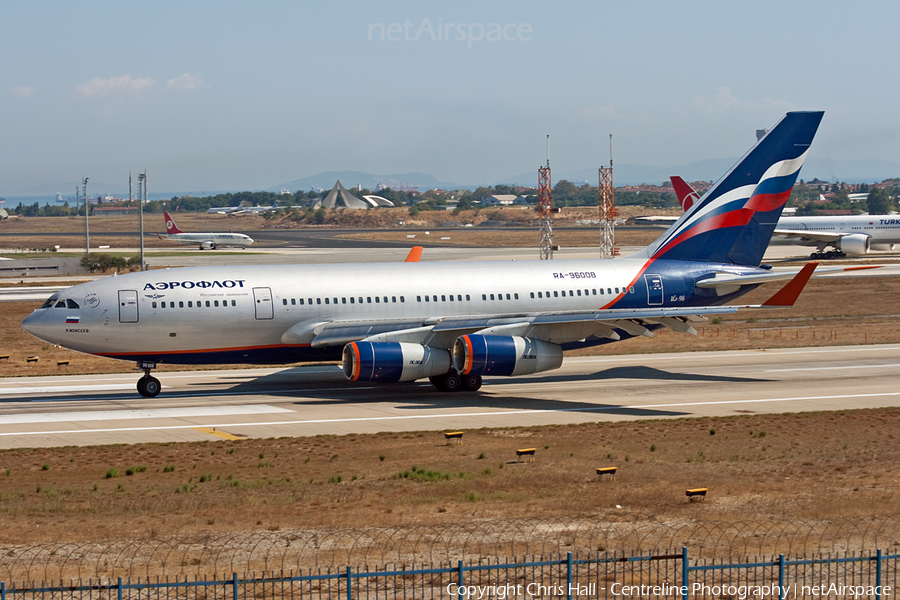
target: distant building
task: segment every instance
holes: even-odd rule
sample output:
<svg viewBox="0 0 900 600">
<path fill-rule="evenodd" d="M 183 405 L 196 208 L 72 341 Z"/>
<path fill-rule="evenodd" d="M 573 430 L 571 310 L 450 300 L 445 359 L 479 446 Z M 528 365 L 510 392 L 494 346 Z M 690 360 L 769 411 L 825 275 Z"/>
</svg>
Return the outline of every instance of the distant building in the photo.
<svg viewBox="0 0 900 600">
<path fill-rule="evenodd" d="M 362 200 L 353 195 L 345 189 L 338 179 L 330 192 L 323 198 L 313 203 L 311 207 L 315 209 L 322 208 L 333 208 L 366 209 L 374 207 L 370 202 Z"/>
<path fill-rule="evenodd" d="M 482 206 L 496 206 L 500 205 L 505 206 L 514 204 L 517 198 L 517 195 L 505 194 L 500 195 L 492 195 L 486 198 L 482 202 Z"/>
</svg>

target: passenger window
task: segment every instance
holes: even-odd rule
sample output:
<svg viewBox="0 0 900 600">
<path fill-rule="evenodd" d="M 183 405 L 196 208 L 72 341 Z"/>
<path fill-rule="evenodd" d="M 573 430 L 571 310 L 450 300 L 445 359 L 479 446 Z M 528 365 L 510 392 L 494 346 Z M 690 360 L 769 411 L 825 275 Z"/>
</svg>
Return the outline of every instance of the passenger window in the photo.
<svg viewBox="0 0 900 600">
<path fill-rule="evenodd" d="M 335 296 L 335 298 L 333 298 L 333 302 L 335 305 L 338 304 L 338 300 Z"/>
<path fill-rule="evenodd" d="M 619 289 L 617 286 L 615 289 L 615 293 L 617 294 L 619 293 Z"/>
<path fill-rule="evenodd" d="M 446 295 L 441 295 L 441 300 L 442 302 L 446 302 Z"/>
<path fill-rule="evenodd" d="M 205 305 L 206 307 L 210 307 L 210 301 L 206 300 L 208 301 L 205 301 Z"/>
<path fill-rule="evenodd" d="M 487 300 L 487 298 L 486 294 L 482 294 L 482 298 L 483 300 Z"/>
<path fill-rule="evenodd" d="M 316 303 L 317 305 L 321 305 L 322 301 L 321 303 L 321 298 L 316 298 Z"/>
<path fill-rule="evenodd" d="M 449 295 L 449 298 L 452 303 L 454 300 L 454 295 L 450 294 L 452 295 Z"/>
<path fill-rule="evenodd" d="M 425 297 L 425 302 L 429 302 L 430 300 L 430 298 L 427 294 Z"/>
<path fill-rule="evenodd" d="M 375 297 L 375 302 L 377 303 L 381 302 L 380 301 L 379 297 Z"/>
<path fill-rule="evenodd" d="M 354 297 L 350 297 L 350 303 L 353 304 L 355 303 L 355 299 Z"/>
<path fill-rule="evenodd" d="M 184 303 L 183 301 L 179 301 L 179 308 L 184 308 Z"/>
<path fill-rule="evenodd" d="M 433 295 L 432 297 L 434 302 L 437 302 L 437 295 Z"/>
<path fill-rule="evenodd" d="M 193 306 L 192 301 L 188 301 L 188 308 L 192 308 Z"/>
<path fill-rule="evenodd" d="M 607 292 L 608 294 L 612 294 L 612 290 L 611 288 L 607 288 Z"/>
<path fill-rule="evenodd" d="M 403 303 L 405 302 L 405 298 L 404 296 L 400 296 L 400 302 Z"/>
<path fill-rule="evenodd" d="M 511 299 L 510 296 L 511 295 L 507 293 L 506 295 L 506 299 L 509 300 Z"/>
<path fill-rule="evenodd" d="M 367 303 L 372 303 L 372 299 L 371 297 L 367 297 Z"/>
<path fill-rule="evenodd" d="M 577 296 L 581 296 L 581 290 L 577 290 Z"/>
<path fill-rule="evenodd" d="M 155 301 L 151 303 L 151 307 L 155 309 L 156 307 L 157 309 L 157 304 Z"/>
<path fill-rule="evenodd" d="M 166 308 L 166 303 L 167 302 L 163 301 L 160 303 L 160 307 L 162 308 Z"/>
<path fill-rule="evenodd" d="M 532 292 L 531 291 L 530 296 L 532 299 L 536 297 L 535 296 L 534 292 Z"/>
<path fill-rule="evenodd" d="M 597 295 L 597 291 L 596 289 L 592 289 L 592 293 L 593 295 Z"/>
<path fill-rule="evenodd" d="M 519 299 L 518 294 L 519 293 L 515 293 L 514 295 L 514 299 L 518 300 Z"/>
<path fill-rule="evenodd" d="M 495 299 L 495 295 L 494 294 L 490 294 L 490 300 L 494 301 L 493 300 Z"/>
<path fill-rule="evenodd" d="M 285 305 L 286 307 L 287 303 L 287 299 L 285 299 L 287 298 L 283 299 L 283 305 Z"/>
<path fill-rule="evenodd" d="M 630 287 L 629 288 L 629 293 L 634 294 L 632 293 L 636 293 L 634 291 L 634 287 L 632 286 Z"/>
<path fill-rule="evenodd" d="M 388 297 L 386 296 L 384 297 L 383 298 L 384 303 L 388 303 Z"/>
<path fill-rule="evenodd" d="M 468 293 L 466 296 L 466 301 L 470 301 L 470 296 Z"/>
<path fill-rule="evenodd" d="M 236 301 L 234 300 L 231 301 L 231 306 L 234 307 L 236 306 Z"/>
<path fill-rule="evenodd" d="M 417 302 L 421 302 L 422 300 L 421 301 L 421 296 L 417 296 L 416 299 L 417 297 Z"/>
<path fill-rule="evenodd" d="M 342 304 L 346 304 L 347 302 L 347 301 L 346 297 L 342 297 Z"/>
<path fill-rule="evenodd" d="M 297 304 L 296 299 L 291 298 L 293 299 L 291 299 L 291 304 L 294 305 L 296 305 Z M 233 300 L 232 302 L 234 302 Z M 302 300 L 301 301 L 302 303 Z"/>
<path fill-rule="evenodd" d="M 569 290 L 569 296 L 572 297 L 574 296 L 574 294 L 572 290 Z"/>
<path fill-rule="evenodd" d="M 214 301 L 214 306 L 217 307 L 219 307 L 219 301 L 217 300 Z"/>
<path fill-rule="evenodd" d="M 462 295 L 457 295 L 457 299 L 458 301 L 462 301 Z"/>
<path fill-rule="evenodd" d="M 558 291 L 554 291 L 554 293 L 553 291 L 554 297 L 558 297 Z"/>
<path fill-rule="evenodd" d="M 397 298 L 394 296 L 390 297 L 392 298 L 392 303 L 396 303 L 397 302 Z"/>
<path fill-rule="evenodd" d="M 330 299 L 326 297 L 325 299 L 325 303 L 326 305 L 330 303 L 329 302 Z"/>
</svg>

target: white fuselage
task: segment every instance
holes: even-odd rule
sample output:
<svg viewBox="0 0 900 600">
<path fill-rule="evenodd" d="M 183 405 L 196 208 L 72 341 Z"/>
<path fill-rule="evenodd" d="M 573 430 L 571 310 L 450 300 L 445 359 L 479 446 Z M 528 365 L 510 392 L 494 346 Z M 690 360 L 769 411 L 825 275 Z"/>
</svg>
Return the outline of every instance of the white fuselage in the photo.
<svg viewBox="0 0 900 600">
<path fill-rule="evenodd" d="M 160 238 L 166 240 L 188 245 L 200 245 L 206 247 L 228 246 L 229 247 L 245 247 L 254 243 L 254 240 L 245 234 L 233 233 L 178 233 L 174 234 L 160 234 Z"/>
<path fill-rule="evenodd" d="M 365 322 L 388 323 L 410 319 L 430 324 L 445 318 L 482 318 L 486 315 L 516 315 L 595 310 L 612 306 L 646 306 L 648 298 L 643 284 L 635 291 L 634 280 L 647 262 L 627 259 L 612 260 L 479 262 L 473 263 L 395 263 L 339 265 L 285 265 L 181 268 L 126 274 L 75 286 L 57 294 L 55 304 L 33 312 L 22 325 L 33 335 L 83 352 L 130 359 L 149 355 L 168 362 L 201 362 L 200 356 L 232 351 L 249 363 L 262 352 L 278 353 L 279 349 L 309 348 L 322 324 Z M 57 306 L 68 298 L 77 308 Z"/>
<path fill-rule="evenodd" d="M 900 215 L 854 215 L 850 216 L 814 216 L 802 217 L 796 216 L 788 217 L 782 216 L 779 220 L 771 244 L 818 245 L 812 241 L 803 241 L 800 236 L 792 236 L 782 235 L 782 231 L 807 233 L 811 236 L 822 234 L 840 237 L 851 235 L 858 235 L 868 237 L 871 245 L 883 245 L 900 244 Z"/>
</svg>

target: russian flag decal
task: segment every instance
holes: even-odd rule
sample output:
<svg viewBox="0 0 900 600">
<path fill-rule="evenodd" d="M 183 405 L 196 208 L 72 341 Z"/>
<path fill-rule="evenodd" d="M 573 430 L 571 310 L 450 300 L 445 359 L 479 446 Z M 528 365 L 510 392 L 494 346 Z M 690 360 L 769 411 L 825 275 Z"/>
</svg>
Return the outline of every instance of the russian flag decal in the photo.
<svg viewBox="0 0 900 600">
<path fill-rule="evenodd" d="M 77 316 L 68 316 L 66 319 L 66 323 L 69 324 L 78 324 L 79 322 L 79 317 Z"/>
</svg>

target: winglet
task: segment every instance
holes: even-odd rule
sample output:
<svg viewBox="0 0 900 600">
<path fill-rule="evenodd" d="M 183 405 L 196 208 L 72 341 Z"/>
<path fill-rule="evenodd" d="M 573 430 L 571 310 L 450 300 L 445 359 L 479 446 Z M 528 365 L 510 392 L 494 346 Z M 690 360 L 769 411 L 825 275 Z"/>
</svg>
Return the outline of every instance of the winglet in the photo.
<svg viewBox="0 0 900 600">
<path fill-rule="evenodd" d="M 405 261 L 406 262 L 419 262 L 423 251 L 423 246 L 415 246 L 417 247 L 412 247 Z"/>
<path fill-rule="evenodd" d="M 770 308 L 779 307 L 790 307 L 794 304 L 818 265 L 818 262 L 809 262 L 787 284 L 760 306 Z"/>
</svg>

